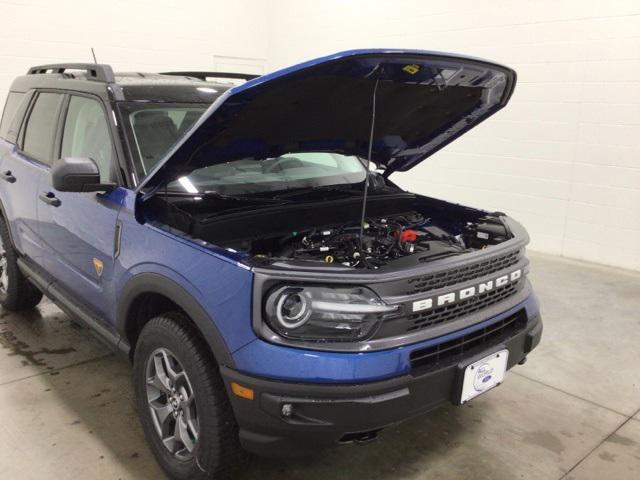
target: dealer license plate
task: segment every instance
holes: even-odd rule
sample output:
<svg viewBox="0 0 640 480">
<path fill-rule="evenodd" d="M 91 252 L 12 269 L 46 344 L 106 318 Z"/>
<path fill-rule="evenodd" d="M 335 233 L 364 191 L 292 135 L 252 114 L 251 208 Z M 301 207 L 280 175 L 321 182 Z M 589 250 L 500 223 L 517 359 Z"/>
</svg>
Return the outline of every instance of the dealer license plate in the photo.
<svg viewBox="0 0 640 480">
<path fill-rule="evenodd" d="M 469 365 L 465 368 L 461 393 L 460 404 L 464 404 L 468 401 L 489 390 L 503 382 L 506 373 L 509 351 L 505 349 L 487 356 Z"/>
</svg>

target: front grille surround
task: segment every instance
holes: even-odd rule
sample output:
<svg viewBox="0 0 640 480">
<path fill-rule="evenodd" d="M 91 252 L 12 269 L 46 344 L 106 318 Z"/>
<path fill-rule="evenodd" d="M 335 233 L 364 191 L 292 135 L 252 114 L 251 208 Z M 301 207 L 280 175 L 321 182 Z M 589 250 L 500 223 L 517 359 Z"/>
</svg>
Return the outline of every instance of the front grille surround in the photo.
<svg viewBox="0 0 640 480">
<path fill-rule="evenodd" d="M 389 303 L 402 305 L 401 313 L 396 317 L 385 320 L 372 339 L 379 340 L 421 334 L 426 335 L 432 330 L 439 333 L 450 324 L 455 324 L 458 328 L 468 326 L 467 320 L 474 318 L 476 322 L 484 320 L 481 312 L 489 310 L 495 311 L 502 304 L 508 305 L 510 300 L 523 290 L 527 283 L 528 261 L 525 256 L 523 245 L 497 254 L 488 255 L 465 264 L 458 263 L 448 269 L 396 281 L 380 291 L 382 299 Z M 455 302 L 437 305 L 436 300 L 443 296 L 453 293 L 458 294 L 461 290 L 487 283 L 506 275 L 510 275 L 518 269 L 522 272 L 519 280 L 510 282 L 505 285 L 497 286 L 465 299 L 457 298 Z M 417 278 L 422 286 L 427 278 L 436 288 L 424 292 L 396 295 L 409 285 L 416 285 Z M 433 300 L 433 307 L 417 312 L 413 312 L 413 302 L 429 299 Z M 453 284 L 454 280 L 462 280 Z"/>
<path fill-rule="evenodd" d="M 431 291 L 463 283 L 477 278 L 484 277 L 516 265 L 524 255 L 524 248 L 517 248 L 508 252 L 493 257 L 487 258 L 454 268 L 439 272 L 431 273 L 411 278 L 407 280 L 407 288 L 404 293 L 406 295 L 412 295 Z"/>
<path fill-rule="evenodd" d="M 524 281 L 520 281 L 499 287 L 469 299 L 450 305 L 435 308 L 429 311 L 412 314 L 406 317 L 406 331 L 411 332 L 431 327 L 436 325 L 455 320 L 463 316 L 467 316 L 496 304 L 508 298 L 516 293 L 522 288 Z"/>
</svg>

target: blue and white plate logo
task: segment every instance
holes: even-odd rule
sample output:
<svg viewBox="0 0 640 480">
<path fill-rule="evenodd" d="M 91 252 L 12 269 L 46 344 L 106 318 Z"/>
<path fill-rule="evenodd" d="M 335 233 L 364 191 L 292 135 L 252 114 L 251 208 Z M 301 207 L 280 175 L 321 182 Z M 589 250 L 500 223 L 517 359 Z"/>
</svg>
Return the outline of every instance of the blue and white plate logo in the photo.
<svg viewBox="0 0 640 480">
<path fill-rule="evenodd" d="M 503 382 L 507 368 L 509 352 L 506 348 L 485 357 L 467 366 L 464 371 L 464 375 L 462 381 L 462 389 L 460 397 L 460 404 L 463 404 L 481 394 L 483 394 Z"/>
<path fill-rule="evenodd" d="M 491 380 L 493 377 L 494 368 L 488 363 L 484 363 L 477 368 L 474 381 L 474 386 L 475 390 L 479 392 L 484 391 L 488 387 L 492 385 Z"/>
</svg>

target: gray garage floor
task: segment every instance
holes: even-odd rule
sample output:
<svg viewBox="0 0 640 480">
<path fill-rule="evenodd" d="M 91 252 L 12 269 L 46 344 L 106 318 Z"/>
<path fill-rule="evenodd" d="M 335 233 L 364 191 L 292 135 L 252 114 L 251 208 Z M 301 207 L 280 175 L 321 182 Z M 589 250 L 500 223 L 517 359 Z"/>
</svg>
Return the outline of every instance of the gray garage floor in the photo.
<svg viewBox="0 0 640 480">
<path fill-rule="evenodd" d="M 528 363 L 509 372 L 505 384 L 463 408 L 447 407 L 389 431 L 376 443 L 365 447 L 349 446 L 319 454 L 314 458 L 289 462 L 254 459 L 241 479 L 415 479 L 639 479 L 640 471 L 640 275 L 536 254 L 532 256 L 532 277 L 544 306 L 545 332 L 541 346 L 530 356 Z M 163 479 L 147 448 L 133 408 L 129 364 L 113 355 L 46 301 L 34 313 L 23 315 L 0 313 L 0 476 L 12 479 Z"/>
</svg>

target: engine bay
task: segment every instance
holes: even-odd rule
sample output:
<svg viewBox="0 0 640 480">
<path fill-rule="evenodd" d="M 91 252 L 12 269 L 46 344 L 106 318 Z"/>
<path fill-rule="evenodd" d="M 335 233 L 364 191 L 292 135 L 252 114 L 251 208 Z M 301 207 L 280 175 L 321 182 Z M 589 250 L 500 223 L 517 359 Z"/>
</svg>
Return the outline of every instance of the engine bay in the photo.
<svg viewBox="0 0 640 480">
<path fill-rule="evenodd" d="M 429 250 L 431 240 L 441 240 L 451 245 L 465 249 L 462 240 L 445 234 L 440 238 L 438 233 L 427 228 L 429 220 L 416 211 L 407 213 L 375 218 L 366 219 L 363 225 L 356 223 L 292 233 L 281 240 L 281 249 L 267 255 L 300 260 L 322 261 L 326 263 L 336 263 L 355 268 L 376 268 L 393 259 Z"/>
<path fill-rule="evenodd" d="M 468 222 L 459 234 L 448 232 L 420 213 L 415 211 L 405 213 L 366 219 L 362 226 L 358 223 L 353 223 L 292 233 L 280 239 L 280 247 L 273 252 L 255 252 L 259 256 L 342 264 L 354 268 L 378 268 L 393 260 L 412 255 L 416 255 L 433 257 L 461 253 L 499 243 L 507 239 L 506 231 L 501 223 L 492 222 L 490 218 L 485 218 L 479 223 Z"/>
<path fill-rule="evenodd" d="M 296 232 L 290 236 L 283 238 L 282 247 L 275 256 L 304 260 L 324 261 L 326 263 L 338 263 L 351 267 L 377 267 L 389 260 L 421 251 L 429 247 L 425 237 L 430 235 L 423 227 L 427 221 L 418 211 L 409 213 L 365 220 L 363 225 L 355 223 L 342 225 L 332 228 L 314 229 L 303 232 Z"/>
<path fill-rule="evenodd" d="M 368 213 L 362 225 L 359 218 L 361 203 L 360 199 L 345 199 L 307 204 L 242 206 L 228 199 L 212 198 L 205 199 L 165 198 L 158 197 L 149 204 L 154 218 L 189 235 L 235 252 L 247 253 L 250 257 L 250 263 L 262 265 L 282 261 L 311 264 L 327 264 L 358 269 L 377 269 L 400 260 L 421 262 L 486 248 L 509 239 L 511 235 L 499 213 L 490 213 L 416 195 L 403 193 L 399 195 L 372 197 L 368 206 Z"/>
</svg>

